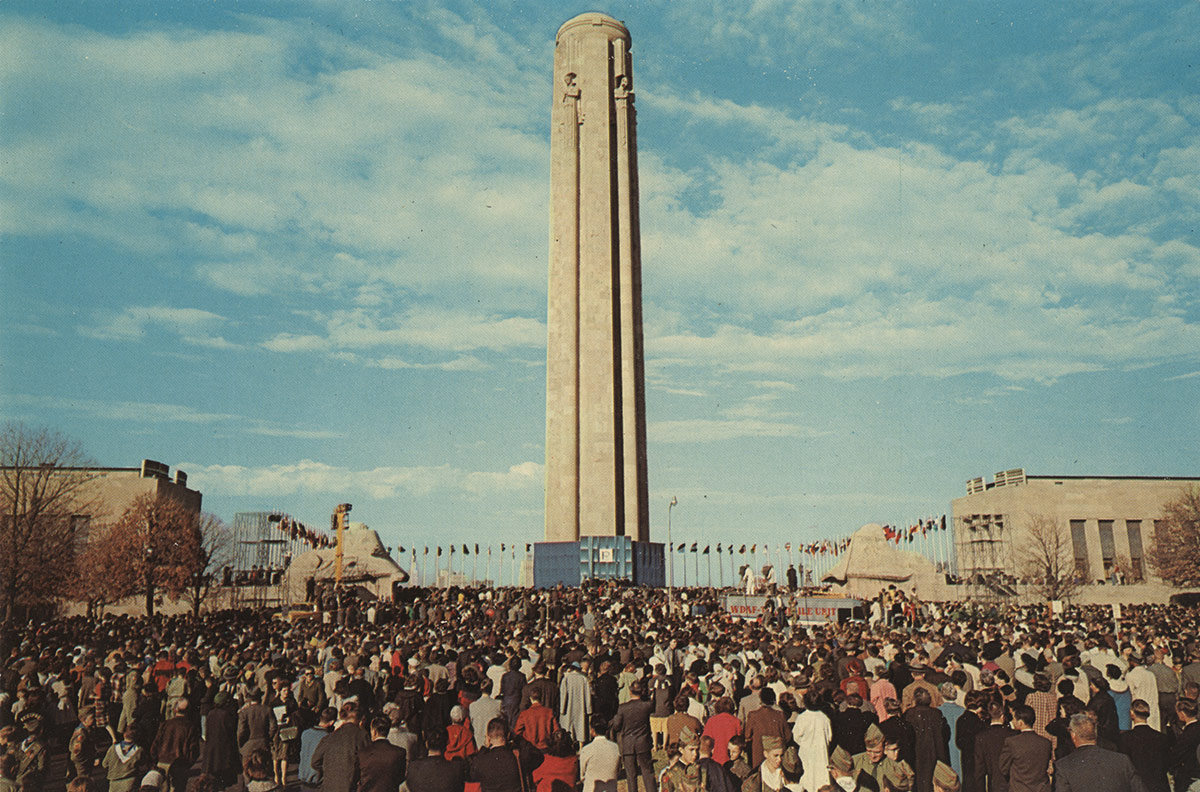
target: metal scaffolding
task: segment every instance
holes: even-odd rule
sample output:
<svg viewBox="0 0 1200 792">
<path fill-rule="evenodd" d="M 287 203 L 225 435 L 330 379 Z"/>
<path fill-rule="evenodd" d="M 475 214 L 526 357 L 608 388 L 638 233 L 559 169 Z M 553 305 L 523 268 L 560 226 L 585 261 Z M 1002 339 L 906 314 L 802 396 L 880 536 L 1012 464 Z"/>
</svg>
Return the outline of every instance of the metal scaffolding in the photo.
<svg viewBox="0 0 1200 792">
<path fill-rule="evenodd" d="M 957 557 L 961 564 L 961 575 L 967 587 L 967 595 L 974 601 L 996 602 L 1006 600 L 1017 595 L 1016 580 L 1011 573 L 1014 568 L 1011 531 L 1007 530 L 1005 514 L 970 514 L 956 519 L 959 524 L 955 526 L 959 540 L 956 544 Z"/>
<path fill-rule="evenodd" d="M 314 531 L 285 513 L 275 511 L 271 512 L 244 512 L 236 514 L 233 523 L 233 563 L 222 574 L 222 584 L 230 588 L 232 607 L 276 607 L 289 604 L 287 570 L 293 558 L 312 548 L 311 537 L 317 535 Z"/>
</svg>

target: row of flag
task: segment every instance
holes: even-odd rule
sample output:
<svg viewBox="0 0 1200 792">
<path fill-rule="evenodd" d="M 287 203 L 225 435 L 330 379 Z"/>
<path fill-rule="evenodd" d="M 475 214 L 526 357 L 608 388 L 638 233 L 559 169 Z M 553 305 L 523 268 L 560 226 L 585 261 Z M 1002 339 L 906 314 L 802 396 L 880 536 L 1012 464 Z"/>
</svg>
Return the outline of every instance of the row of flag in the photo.
<svg viewBox="0 0 1200 792">
<path fill-rule="evenodd" d="M 809 555 L 832 555 L 836 556 L 848 549 L 850 542 L 850 537 L 839 540 L 825 540 L 796 546 L 797 552 Z M 749 553 L 754 556 L 758 551 L 757 543 L 748 546 L 744 544 L 736 549 L 733 545 L 729 545 L 727 549 L 723 549 L 724 545 L 720 543 L 715 546 L 715 553 L 742 554 Z M 675 548 L 675 552 L 688 552 L 709 555 L 713 549 L 712 545 L 707 545 L 700 551 L 698 542 L 694 542 L 689 546 L 686 542 L 678 544 Z M 776 551 L 781 549 L 790 554 L 793 549 L 792 543 L 786 543 L 781 547 L 776 544 Z M 769 555 L 771 551 L 769 544 L 763 544 L 762 553 Z"/>
<path fill-rule="evenodd" d="M 898 543 L 902 541 L 913 542 L 918 535 L 923 536 L 932 531 L 947 531 L 947 518 L 943 514 L 940 518 L 934 517 L 923 519 L 905 527 L 883 526 L 885 537 L 889 542 Z M 674 551 L 680 553 L 688 552 L 709 555 L 714 551 L 718 554 L 757 554 L 759 545 L 755 542 L 749 545 L 743 544 L 735 548 L 733 544 L 718 543 L 714 548 L 710 543 L 701 549 L 698 542 L 676 544 Z M 823 540 L 795 545 L 796 552 L 813 556 L 838 556 L 850 547 L 850 536 L 837 540 Z M 473 552 L 470 545 L 463 544 L 460 551 L 455 544 L 445 548 L 438 546 L 433 548 L 437 557 L 445 552 L 451 555 L 457 552 L 463 555 L 481 555 L 485 551 L 490 555 L 493 547 L 488 546 L 482 551 L 479 544 L 474 544 Z M 401 545 L 397 552 L 402 555 L 407 553 L 429 555 L 431 548 L 425 545 L 421 554 L 417 547 L 407 548 Z M 519 550 L 519 544 L 508 545 L 501 543 L 500 553 Z M 794 548 L 791 542 L 775 547 L 790 554 Z M 762 552 L 769 555 L 771 551 L 769 544 L 762 544 Z M 524 547 L 526 554 L 532 551 L 532 543 L 526 543 Z"/>
<path fill-rule="evenodd" d="M 293 540 L 302 542 L 313 548 L 328 548 L 334 546 L 334 541 L 330 536 L 315 530 L 287 515 L 271 515 L 279 519 L 272 520 L 278 529 L 286 534 Z M 903 528 L 884 524 L 883 529 L 886 540 L 898 544 L 903 541 L 912 543 L 918 535 L 923 536 L 931 531 L 947 531 L 947 517 L 943 515 L 939 517 L 924 518 Z M 846 551 L 850 544 L 850 537 L 837 540 L 823 540 L 795 546 L 797 552 L 811 556 L 826 555 L 837 556 Z M 736 547 L 731 544 L 718 543 L 715 547 L 716 554 L 758 554 L 758 543 Z M 483 555 L 479 544 L 470 545 L 462 544 L 460 552 L 455 544 L 445 548 L 438 546 L 433 548 L 437 556 L 459 552 L 463 555 Z M 715 549 L 710 543 L 701 550 L 698 542 L 684 543 L 675 546 L 674 551 L 680 553 L 687 552 L 708 555 Z M 502 543 L 500 547 L 500 553 L 519 550 L 519 545 Z M 417 547 L 408 548 L 401 546 L 397 552 L 402 555 L 407 553 L 418 554 Z M 791 542 L 783 544 L 782 549 L 790 554 L 794 548 Z M 762 544 L 762 553 L 771 554 L 770 545 Z M 527 554 L 532 551 L 532 543 L 525 543 L 524 549 Z M 424 545 L 422 555 L 430 555 L 430 547 Z M 488 545 L 486 552 L 489 556 L 493 548 Z"/>
<path fill-rule="evenodd" d="M 883 525 L 884 536 L 888 541 L 898 544 L 902 541 L 913 542 L 918 535 L 924 536 L 932 531 L 947 531 L 947 518 L 944 514 L 939 518 L 920 519 L 916 524 L 911 524 L 905 527 L 894 527 L 890 525 Z"/>
<path fill-rule="evenodd" d="M 452 545 L 447 548 L 448 554 L 452 555 L 457 552 L 463 555 L 472 555 L 472 551 L 467 544 L 463 544 L 460 551 L 456 551 L 456 545 Z M 414 555 L 418 554 L 416 546 L 409 548 L 402 546 L 398 548 L 398 554 L 403 555 L 410 552 Z M 505 553 L 511 549 L 514 553 L 520 547 L 516 544 L 509 546 L 503 543 L 500 546 L 500 553 Z M 479 555 L 483 554 L 479 545 L 475 543 L 473 555 Z M 443 556 L 443 549 L 440 545 L 435 548 L 437 556 Z M 528 553 L 532 551 L 532 543 L 525 543 L 525 552 Z M 423 555 L 430 555 L 430 546 L 424 546 Z M 487 554 L 492 554 L 492 547 L 488 546 L 486 549 Z"/>
<path fill-rule="evenodd" d="M 317 549 L 328 548 L 334 546 L 334 540 L 329 536 L 311 528 L 286 514 L 272 514 L 269 521 L 275 524 L 277 529 L 286 534 L 294 541 L 300 541 L 312 548 Z"/>
</svg>

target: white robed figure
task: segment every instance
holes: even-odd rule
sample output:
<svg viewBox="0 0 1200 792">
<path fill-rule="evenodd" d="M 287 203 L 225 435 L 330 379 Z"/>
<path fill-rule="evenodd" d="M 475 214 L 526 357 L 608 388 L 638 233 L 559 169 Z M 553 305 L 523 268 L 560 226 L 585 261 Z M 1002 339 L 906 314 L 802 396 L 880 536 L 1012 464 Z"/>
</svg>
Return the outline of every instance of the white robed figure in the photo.
<svg viewBox="0 0 1200 792">
<path fill-rule="evenodd" d="M 743 580 L 746 596 L 753 596 L 756 592 L 756 577 L 752 567 L 746 564 L 743 568 Z"/>
<path fill-rule="evenodd" d="M 803 769 L 800 785 L 806 792 L 816 792 L 822 787 L 830 783 L 828 768 L 829 758 L 828 747 L 832 737 L 831 721 L 823 712 L 814 708 L 807 708 L 797 715 L 793 728 L 793 739 L 797 746 Z"/>
<path fill-rule="evenodd" d="M 586 743 L 588 736 L 588 720 L 591 713 L 591 689 L 589 680 L 581 671 L 577 664 L 573 664 L 564 675 L 560 685 L 560 727 L 571 734 L 574 739 L 581 744 Z"/>
</svg>

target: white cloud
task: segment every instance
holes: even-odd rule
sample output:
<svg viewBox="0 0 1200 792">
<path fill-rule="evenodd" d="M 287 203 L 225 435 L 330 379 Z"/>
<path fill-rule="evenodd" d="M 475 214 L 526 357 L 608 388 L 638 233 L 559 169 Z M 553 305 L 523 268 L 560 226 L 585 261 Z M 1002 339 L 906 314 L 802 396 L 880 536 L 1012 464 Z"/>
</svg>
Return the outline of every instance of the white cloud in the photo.
<svg viewBox="0 0 1200 792">
<path fill-rule="evenodd" d="M 809 438 L 827 435 L 829 432 L 791 423 L 761 420 L 754 418 L 732 418 L 728 419 L 691 419 L 651 422 L 648 426 L 648 436 L 650 441 L 658 443 L 688 443 L 717 442 L 743 438 L 782 437 Z"/>
<path fill-rule="evenodd" d="M 63 97 L 0 143 L 6 193 L 22 200 L 0 200 L 2 231 L 87 234 L 189 268 L 208 283 L 239 295 L 300 294 L 335 305 L 310 326 L 278 324 L 260 345 L 271 352 L 320 353 L 378 368 L 482 369 L 492 364 L 485 353 L 541 349 L 548 162 L 545 54 L 482 18 L 437 10 L 427 21 L 440 47 L 380 54 L 324 29 L 247 17 L 243 32 L 135 32 L 121 37 L 15 19 L 0 34 L 0 79 L 28 95 Z M 681 128 L 734 134 L 742 145 L 708 148 L 702 162 L 671 157 L 671 146 L 643 138 L 640 173 L 648 365 L 652 372 L 707 365 L 784 380 L 814 373 L 840 378 L 992 372 L 1014 379 L 1040 379 L 1183 354 L 1197 339 L 1186 305 L 1200 272 L 1200 253 L 1188 224 L 1200 206 L 1194 101 L 1113 98 L 1004 119 L 989 135 L 1000 154 L 964 159 L 931 145 L 892 138 L 886 146 L 856 128 L 813 120 L 808 108 L 639 86 L 639 103 Z M 744 2 L 735 10 L 699 1 L 675 4 L 670 13 L 690 22 L 682 31 L 766 59 L 873 46 L 909 52 L 921 48 L 908 15 L 816 3 Z M 163 327 L 191 346 L 231 350 L 224 316 L 151 306 L 105 315 L 84 331 L 99 338 L 136 339 Z M 890 104 L 929 125 L 952 122 L 958 105 L 900 97 Z M 698 396 L 706 390 L 659 377 L 651 385 L 664 392 Z"/>
<path fill-rule="evenodd" d="M 0 36 L 0 74 L 13 101 L 35 96 L 56 96 L 0 144 L 7 194 L 22 198 L 0 202 L 0 229 L 15 233 L 83 233 L 144 253 L 168 253 L 181 244 L 197 275 L 215 286 L 246 296 L 327 288 L 371 279 L 419 290 L 498 284 L 526 303 L 545 277 L 540 267 L 530 267 L 528 251 L 544 249 L 547 194 L 544 98 L 522 69 L 480 68 L 490 49 L 447 59 L 417 49 L 386 58 L 317 25 L 244 17 L 243 32 L 136 32 L 119 36 L 10 18 Z M 493 41 L 497 50 L 513 49 L 508 42 Z"/>
<path fill-rule="evenodd" d="M 685 388 L 673 387 L 657 383 L 651 383 L 651 386 L 654 390 L 669 394 L 686 396 L 703 397 L 708 394 L 701 390 Z"/>
<path fill-rule="evenodd" d="M 7 398 L 14 404 L 37 405 L 49 409 L 79 413 L 106 420 L 127 421 L 151 423 L 174 422 L 201 424 L 224 422 L 238 419 L 237 415 L 201 411 L 189 406 L 160 403 L 124 401 L 111 401 L 14 394 Z"/>
<path fill-rule="evenodd" d="M 263 436 L 308 439 L 329 439 L 341 437 L 339 432 L 281 424 L 229 413 L 207 412 L 190 406 L 165 403 L 126 401 L 112 401 L 13 394 L 5 398 L 11 403 L 86 415 L 103 420 L 127 422 L 134 425 L 170 423 L 227 425 L 240 432 Z"/>
<path fill-rule="evenodd" d="M 795 157 L 782 163 L 715 155 L 705 166 L 709 199 L 701 212 L 684 200 L 697 177 L 652 158 L 642 160 L 653 199 L 643 201 L 643 252 L 648 310 L 646 349 L 651 370 L 662 373 L 680 365 L 793 377 L 817 374 L 842 379 L 914 375 L 938 377 L 985 371 L 1015 380 L 1051 381 L 1064 375 L 1190 354 L 1200 341 L 1200 328 L 1171 296 L 1193 293 L 1200 251 L 1175 220 L 1200 209 L 1200 199 L 1164 210 L 1160 196 L 1167 172 L 1146 171 L 1146 181 L 1110 177 L 1042 159 L 1034 142 L 1009 154 L 1003 166 L 955 157 L 923 143 L 886 148 L 862 139 L 851 142 L 835 127 L 808 125 L 806 142 L 798 144 L 795 125 L 777 110 L 696 99 L 696 120 L 719 116 L 779 140 L 789 133 Z M 1120 129 L 1143 105 L 1103 103 L 1075 120 Z M 1193 171 L 1196 166 L 1168 150 L 1157 156 Z M 690 102 L 674 98 L 670 107 L 686 118 Z M 1159 102 L 1154 108 L 1161 118 L 1174 118 Z"/>
<path fill-rule="evenodd" d="M 183 343 L 215 349 L 234 349 L 239 347 L 213 332 L 218 328 L 228 324 L 228 320 L 222 316 L 202 309 L 161 306 L 131 306 L 118 313 L 107 312 L 97 316 L 95 325 L 81 327 L 80 332 L 93 338 L 113 340 L 143 340 L 149 328 L 175 333 Z"/>
<path fill-rule="evenodd" d="M 390 355 L 364 359 L 367 365 L 385 369 L 434 368 L 451 371 L 476 371 L 489 367 L 476 356 L 462 353 L 487 350 L 494 352 L 524 349 L 543 349 L 546 342 L 546 327 L 540 320 L 527 317 L 486 315 L 455 309 L 417 306 L 397 315 L 386 315 L 378 307 L 335 310 L 323 321 L 325 334 L 304 334 L 280 333 L 261 343 L 264 348 L 280 353 L 323 352 L 354 360 L 360 359 L 358 353 L 376 349 L 423 350 L 438 353 L 461 353 L 452 359 L 431 362 Z"/>
<path fill-rule="evenodd" d="M 416 363 L 394 357 L 387 357 L 368 361 L 367 365 L 383 369 L 393 370 L 402 369 L 434 369 L 446 371 L 479 371 L 488 370 L 490 366 L 474 356 L 462 356 L 451 360 L 428 363 Z"/>
<path fill-rule="evenodd" d="M 375 499 L 395 498 L 403 495 L 426 496 L 435 492 L 459 492 L 477 496 L 541 488 L 544 475 L 542 465 L 533 461 L 516 464 L 505 471 L 467 471 L 447 465 L 402 467 L 384 466 L 367 469 L 353 469 L 305 459 L 295 463 L 256 467 L 233 465 L 203 465 L 195 463 L 181 463 L 189 472 L 190 483 L 208 495 L 221 497 L 240 496 L 292 495 L 298 493 L 342 493 L 363 492 Z"/>
<path fill-rule="evenodd" d="M 816 0 L 724 0 L 677 0 L 668 5 L 670 26 L 686 35 L 699 36 L 709 52 L 758 64 L 795 68 L 858 55 L 866 49 L 912 52 L 925 46 L 915 35 L 905 5 L 861 6 Z"/>
</svg>

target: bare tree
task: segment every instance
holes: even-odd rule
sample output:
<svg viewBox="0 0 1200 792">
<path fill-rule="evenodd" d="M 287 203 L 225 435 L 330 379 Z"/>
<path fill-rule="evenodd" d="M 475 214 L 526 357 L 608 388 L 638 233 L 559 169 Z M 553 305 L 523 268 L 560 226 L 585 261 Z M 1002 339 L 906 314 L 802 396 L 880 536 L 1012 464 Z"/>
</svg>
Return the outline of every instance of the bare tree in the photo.
<svg viewBox="0 0 1200 792">
<path fill-rule="evenodd" d="M 1073 547 L 1070 535 L 1047 514 L 1030 515 L 1023 546 L 1018 552 L 1018 561 L 1023 576 L 1033 581 L 1038 592 L 1048 600 L 1058 600 L 1069 599 L 1078 592 L 1082 584 L 1075 568 Z"/>
<path fill-rule="evenodd" d="M 217 516 L 204 511 L 200 517 L 199 528 L 200 534 L 199 557 L 196 568 L 184 596 L 191 602 L 194 614 L 198 615 L 202 605 L 212 589 L 214 575 L 219 574 L 221 569 L 232 561 L 233 537 L 229 526 Z"/>
<path fill-rule="evenodd" d="M 1200 586 L 1200 488 L 1190 487 L 1182 491 L 1178 497 L 1163 505 L 1163 519 L 1156 524 L 1155 549 L 1154 555 L 1155 565 L 1162 578 L 1176 586 Z"/>
<path fill-rule="evenodd" d="M 203 569 L 199 516 L 173 498 L 147 493 L 136 498 L 116 522 L 109 526 L 102 536 L 89 544 L 84 562 L 85 574 L 90 576 L 89 584 L 96 596 L 110 602 L 141 593 L 144 597 L 147 618 L 154 616 L 155 598 L 160 589 L 173 596 L 180 596 L 187 590 L 197 571 Z"/>
<path fill-rule="evenodd" d="M 95 505 L 87 500 L 86 487 L 92 462 L 75 442 L 51 429 L 29 427 L 21 423 L 8 422 L 0 426 L 0 609 L 6 637 L 20 610 L 46 601 L 62 591 L 74 568 L 77 532 L 85 527 Z"/>
</svg>

